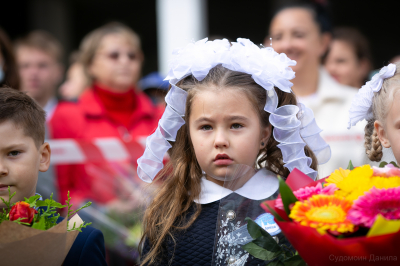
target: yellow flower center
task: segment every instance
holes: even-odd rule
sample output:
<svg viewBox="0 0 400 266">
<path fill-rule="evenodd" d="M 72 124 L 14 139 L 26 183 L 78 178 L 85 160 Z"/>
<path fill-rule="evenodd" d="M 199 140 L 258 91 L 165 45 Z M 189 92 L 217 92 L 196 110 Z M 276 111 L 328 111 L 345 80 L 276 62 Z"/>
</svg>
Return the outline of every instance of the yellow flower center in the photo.
<svg viewBox="0 0 400 266">
<path fill-rule="evenodd" d="M 344 221 L 346 216 L 345 212 L 340 207 L 336 206 L 322 206 L 324 207 L 314 208 L 311 209 L 305 214 L 308 219 L 312 221 L 328 223 L 335 223 Z"/>
</svg>

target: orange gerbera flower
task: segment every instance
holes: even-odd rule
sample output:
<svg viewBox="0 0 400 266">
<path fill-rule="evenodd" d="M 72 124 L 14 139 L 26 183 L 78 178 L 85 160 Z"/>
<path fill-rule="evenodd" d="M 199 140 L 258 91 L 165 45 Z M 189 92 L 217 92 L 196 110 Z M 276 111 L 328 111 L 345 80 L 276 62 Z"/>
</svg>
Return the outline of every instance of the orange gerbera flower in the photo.
<svg viewBox="0 0 400 266">
<path fill-rule="evenodd" d="M 341 233 L 351 232 L 354 230 L 354 226 L 347 217 L 347 214 L 352 205 L 352 201 L 334 195 L 330 196 L 324 195 L 315 195 L 303 202 L 296 202 L 290 213 L 289 217 L 304 226 L 307 226 L 322 230 L 328 230 Z"/>
</svg>

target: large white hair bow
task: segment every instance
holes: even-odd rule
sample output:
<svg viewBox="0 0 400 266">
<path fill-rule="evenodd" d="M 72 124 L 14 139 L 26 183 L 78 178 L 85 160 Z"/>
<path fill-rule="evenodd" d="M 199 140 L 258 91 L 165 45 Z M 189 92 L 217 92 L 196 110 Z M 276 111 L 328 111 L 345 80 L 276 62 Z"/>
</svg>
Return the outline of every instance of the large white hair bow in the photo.
<svg viewBox="0 0 400 266">
<path fill-rule="evenodd" d="M 330 158 L 330 146 L 318 135 L 321 131 L 316 124 L 312 111 L 303 105 L 296 106 L 292 105 L 286 105 L 278 108 L 278 98 L 274 86 L 285 92 L 290 93 L 292 84 L 289 80 L 293 79 L 296 75 L 290 67 L 297 63 L 290 59 L 284 54 L 279 54 L 271 48 L 261 48 L 257 46 L 248 39 L 238 38 L 237 42 L 229 43 L 227 39 L 210 41 L 206 38 L 194 43 L 190 43 L 186 47 L 174 50 L 169 72 L 166 78 L 171 83 L 171 88 L 166 97 L 167 106 L 155 132 L 146 139 L 146 148 L 142 157 L 138 159 L 138 174 L 141 179 L 147 182 L 151 182 L 162 168 L 164 155 L 171 146 L 168 141 L 175 141 L 176 135 L 181 126 L 185 123 L 184 119 L 187 93 L 175 85 L 181 80 L 189 75 L 193 75 L 199 81 L 203 80 L 212 68 L 220 64 L 224 67 L 231 70 L 250 74 L 256 83 L 266 90 L 267 98 L 264 110 L 270 113 L 270 122 L 274 127 L 273 136 L 280 143 L 278 147 L 282 150 L 284 165 L 291 171 L 296 167 L 314 179 L 317 177 L 317 172 L 309 167 L 313 161 L 305 155 L 304 148 L 306 144 L 313 150 L 321 164 L 327 162 Z"/>
<path fill-rule="evenodd" d="M 375 92 L 379 92 L 382 86 L 384 79 L 392 77 L 395 73 L 396 69 L 396 65 L 390 64 L 381 69 L 378 73 L 373 76 L 371 80 L 361 87 L 358 92 L 353 99 L 351 106 L 349 110 L 349 114 L 348 129 L 355 125 L 364 119 L 369 120 L 373 118 L 372 104 L 372 100 Z"/>
</svg>

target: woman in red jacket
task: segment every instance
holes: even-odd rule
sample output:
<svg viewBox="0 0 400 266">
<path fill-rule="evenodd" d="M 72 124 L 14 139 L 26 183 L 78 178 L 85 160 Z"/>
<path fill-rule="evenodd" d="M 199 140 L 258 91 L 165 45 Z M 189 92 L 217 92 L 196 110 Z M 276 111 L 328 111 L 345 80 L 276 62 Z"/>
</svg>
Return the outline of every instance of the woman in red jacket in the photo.
<svg viewBox="0 0 400 266">
<path fill-rule="evenodd" d="M 162 111 L 153 106 L 150 100 L 146 95 L 136 88 L 141 72 L 143 56 L 138 35 L 124 25 L 117 23 L 111 23 L 94 30 L 85 37 L 80 48 L 80 60 L 91 81 L 91 85 L 80 98 L 77 104 L 64 104 L 57 113 L 53 125 L 53 137 L 58 138 L 73 138 L 85 141 L 91 141 L 98 138 L 117 137 L 126 143 L 138 143 L 154 131 Z M 82 165 L 58 166 L 58 178 L 61 200 L 65 200 L 68 190 L 75 201 L 90 200 L 114 208 L 129 208 L 134 205 L 132 189 L 127 189 L 129 182 L 119 175 L 111 165 L 99 162 Z M 140 156 L 144 149 L 139 145 L 135 145 L 136 149 L 129 149 L 131 157 Z M 113 154 L 113 148 L 107 151 L 111 157 L 119 154 Z M 136 165 L 136 159 L 123 165 Z M 118 162 L 119 169 L 125 170 Z"/>
</svg>

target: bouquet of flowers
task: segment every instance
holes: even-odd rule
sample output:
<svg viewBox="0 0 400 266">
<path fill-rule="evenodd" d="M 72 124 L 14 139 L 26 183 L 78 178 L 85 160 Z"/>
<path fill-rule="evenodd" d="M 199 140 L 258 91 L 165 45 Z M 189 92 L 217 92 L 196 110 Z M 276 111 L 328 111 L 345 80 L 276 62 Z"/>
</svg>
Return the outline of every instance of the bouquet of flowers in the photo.
<svg viewBox="0 0 400 266">
<path fill-rule="evenodd" d="M 380 168 L 366 165 L 354 168 L 350 162 L 348 169 L 338 169 L 327 178 L 315 181 L 296 169 L 288 176 L 286 182 L 280 179 L 280 198 L 262 203 L 263 208 L 274 215 L 277 223 L 289 241 L 308 265 L 347 265 L 398 265 L 400 238 L 400 169 L 393 163 L 389 164 L 383 163 Z"/>
<path fill-rule="evenodd" d="M 40 195 L 36 195 L 19 202 L 12 204 L 11 201 L 16 192 L 11 194 L 9 187 L 9 198 L 6 202 L 1 196 L 0 198 L 5 206 L 0 213 L 0 252 L 2 265 L 25 265 L 27 261 L 32 265 L 61 265 L 69 251 L 79 232 L 89 224 L 84 223 L 76 213 L 80 210 L 90 205 L 90 202 L 74 212 L 71 207 L 69 193 L 66 206 L 54 201 L 51 196 L 50 199 L 42 200 Z M 57 212 L 57 209 L 68 207 L 67 218 L 60 222 L 60 216 Z M 21 250 L 23 250 L 23 256 L 21 256 Z"/>
</svg>

